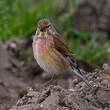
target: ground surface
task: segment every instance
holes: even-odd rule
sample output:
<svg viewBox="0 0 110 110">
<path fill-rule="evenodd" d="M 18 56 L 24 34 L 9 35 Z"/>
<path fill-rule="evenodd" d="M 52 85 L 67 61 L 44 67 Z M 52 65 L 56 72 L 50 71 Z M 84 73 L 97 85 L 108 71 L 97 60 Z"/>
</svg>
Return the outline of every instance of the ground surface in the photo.
<svg viewBox="0 0 110 110">
<path fill-rule="evenodd" d="M 43 88 L 39 90 L 34 90 L 30 89 L 28 90 L 28 94 L 26 95 L 17 102 L 16 106 L 12 106 L 14 107 L 10 110 L 110 110 L 110 71 L 110 67 L 106 64 L 104 64 L 104 70 L 91 73 L 89 73 L 88 78 L 92 80 L 97 85 L 93 89 L 87 88 L 83 82 L 78 82 L 78 84 L 74 84 L 74 88 L 70 79 L 70 83 L 66 80 L 60 81 L 58 78 L 57 81 L 64 84 L 66 83 L 68 87 L 68 88 L 70 87 L 71 89 L 66 89 L 60 86 L 48 86 Z"/>
</svg>

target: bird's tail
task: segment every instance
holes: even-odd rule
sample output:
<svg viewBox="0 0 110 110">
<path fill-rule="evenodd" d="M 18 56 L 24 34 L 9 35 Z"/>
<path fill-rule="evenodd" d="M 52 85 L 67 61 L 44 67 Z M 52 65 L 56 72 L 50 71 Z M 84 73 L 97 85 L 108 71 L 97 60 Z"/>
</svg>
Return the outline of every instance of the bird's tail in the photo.
<svg viewBox="0 0 110 110">
<path fill-rule="evenodd" d="M 79 70 L 75 68 L 73 70 L 72 68 L 72 73 L 79 77 L 91 88 L 93 88 L 93 85 L 89 83 L 89 81 L 81 74 L 80 70 Z"/>
<path fill-rule="evenodd" d="M 72 64 L 73 68 L 71 66 L 71 69 L 72 73 L 79 77 L 91 88 L 93 88 L 93 85 L 90 84 L 88 80 L 84 77 L 78 68 L 77 64 L 76 64 L 68 55 L 67 60 Z"/>
</svg>

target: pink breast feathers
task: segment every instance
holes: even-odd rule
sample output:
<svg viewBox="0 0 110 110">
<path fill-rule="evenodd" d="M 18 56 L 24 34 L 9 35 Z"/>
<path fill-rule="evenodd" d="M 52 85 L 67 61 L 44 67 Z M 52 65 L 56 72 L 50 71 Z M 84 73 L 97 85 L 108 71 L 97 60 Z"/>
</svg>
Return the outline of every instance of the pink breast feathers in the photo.
<svg viewBox="0 0 110 110">
<path fill-rule="evenodd" d="M 49 51 L 49 50 L 51 46 L 51 44 L 49 40 L 47 39 L 37 39 L 36 42 L 36 46 L 38 46 L 38 51 L 41 52 L 45 52 Z"/>
</svg>

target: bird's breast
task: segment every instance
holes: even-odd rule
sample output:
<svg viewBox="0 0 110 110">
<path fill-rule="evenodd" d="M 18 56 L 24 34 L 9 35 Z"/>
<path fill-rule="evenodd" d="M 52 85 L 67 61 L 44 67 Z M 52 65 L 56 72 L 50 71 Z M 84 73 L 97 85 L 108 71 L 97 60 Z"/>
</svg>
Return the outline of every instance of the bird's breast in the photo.
<svg viewBox="0 0 110 110">
<path fill-rule="evenodd" d="M 47 39 L 37 39 L 35 45 L 34 43 L 35 47 L 34 52 L 34 56 L 41 68 L 43 68 L 45 71 L 50 72 L 56 72 L 54 73 L 58 72 L 61 72 L 67 70 L 68 66 L 68 63 L 64 57 L 52 46 L 51 42 Z"/>
<path fill-rule="evenodd" d="M 47 39 L 36 38 L 34 42 L 34 46 L 37 50 L 37 52 L 44 52 L 49 51 L 52 45 L 50 41 Z"/>
</svg>

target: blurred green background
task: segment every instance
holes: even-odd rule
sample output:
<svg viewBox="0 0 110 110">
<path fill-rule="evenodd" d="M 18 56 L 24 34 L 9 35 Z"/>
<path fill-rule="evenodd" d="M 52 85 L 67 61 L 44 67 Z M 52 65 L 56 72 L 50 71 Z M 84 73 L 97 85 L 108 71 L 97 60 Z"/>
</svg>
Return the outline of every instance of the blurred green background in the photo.
<svg viewBox="0 0 110 110">
<path fill-rule="evenodd" d="M 80 31 L 72 27 L 72 21 L 75 19 L 72 19 L 72 16 L 74 16 L 74 13 L 77 7 L 76 4 L 76 0 L 0 0 L 0 40 L 3 40 L 1 41 L 5 42 L 8 40 L 13 39 L 17 37 L 24 38 L 34 35 L 37 27 L 37 22 L 42 18 L 46 18 L 50 20 L 55 26 L 62 37 L 67 43 L 71 50 L 74 52 L 77 59 L 81 59 L 85 61 L 90 64 L 93 68 L 100 67 L 101 65 L 101 63 L 100 62 L 106 58 L 108 58 L 107 57 L 109 53 L 107 52 L 108 46 L 108 42 L 104 42 L 104 43 L 98 41 L 97 39 L 98 35 L 97 33 L 88 32 L 87 33 L 86 28 L 82 28 Z"/>
</svg>

